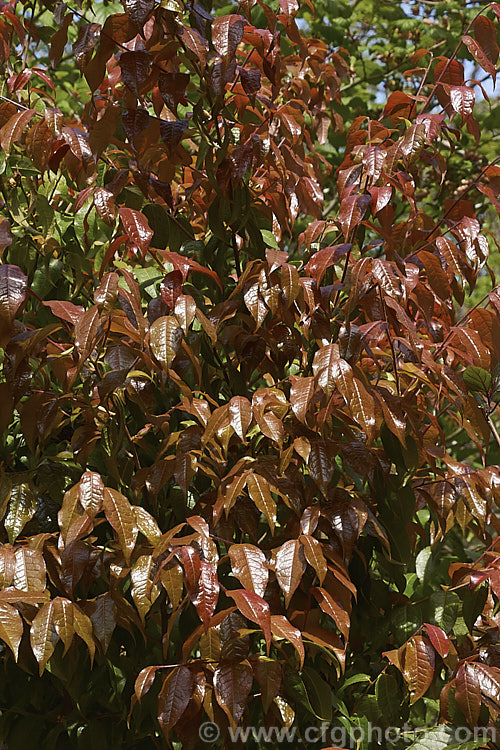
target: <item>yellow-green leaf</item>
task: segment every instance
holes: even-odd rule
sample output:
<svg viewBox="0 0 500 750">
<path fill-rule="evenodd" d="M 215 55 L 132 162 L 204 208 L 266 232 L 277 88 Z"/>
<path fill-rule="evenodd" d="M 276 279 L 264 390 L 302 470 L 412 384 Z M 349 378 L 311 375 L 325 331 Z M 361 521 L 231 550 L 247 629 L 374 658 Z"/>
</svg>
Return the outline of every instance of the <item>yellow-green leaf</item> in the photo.
<svg viewBox="0 0 500 750">
<path fill-rule="evenodd" d="M 4 521 L 5 528 L 7 532 L 10 543 L 13 544 L 25 526 L 35 513 L 37 506 L 37 499 L 30 486 L 26 483 L 21 483 L 12 487 L 9 503 L 9 509 Z"/>
</svg>

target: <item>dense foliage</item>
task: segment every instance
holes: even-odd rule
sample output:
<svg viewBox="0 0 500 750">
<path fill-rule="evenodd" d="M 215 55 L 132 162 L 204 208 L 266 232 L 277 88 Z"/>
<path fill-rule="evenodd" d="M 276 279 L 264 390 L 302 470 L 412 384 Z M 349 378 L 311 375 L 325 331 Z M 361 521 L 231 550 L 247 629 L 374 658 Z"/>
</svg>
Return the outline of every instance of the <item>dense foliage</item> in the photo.
<svg viewBox="0 0 500 750">
<path fill-rule="evenodd" d="M 0 510 L 0 736 L 8 748 L 199 748 L 202 722 L 215 721 L 221 732 L 211 747 L 233 747 L 228 731 L 238 727 L 295 727 L 299 739 L 308 727 L 428 726 L 420 745 L 437 750 L 456 741 L 453 727 L 494 726 L 500 713 L 500 579 L 499 505 L 500 291 L 494 273 L 500 206 L 500 159 L 494 159 L 496 103 L 486 101 L 497 71 L 500 5 L 454 2 L 387 3 L 316 0 L 242 0 L 237 7 L 171 0 L 92 4 L 11 1 L 0 5 L 0 56 L 4 71 L 0 100 Z M 265 747 L 251 736 L 240 746 Z"/>
</svg>

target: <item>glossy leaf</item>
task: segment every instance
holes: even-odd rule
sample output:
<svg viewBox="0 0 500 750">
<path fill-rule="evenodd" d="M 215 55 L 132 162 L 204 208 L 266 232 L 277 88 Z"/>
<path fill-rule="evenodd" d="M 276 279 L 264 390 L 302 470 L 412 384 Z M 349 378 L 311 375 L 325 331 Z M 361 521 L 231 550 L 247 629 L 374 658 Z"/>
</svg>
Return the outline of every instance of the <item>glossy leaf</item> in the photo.
<svg viewBox="0 0 500 750">
<path fill-rule="evenodd" d="M 4 328 L 9 328 L 16 314 L 26 298 L 27 288 L 27 278 L 18 266 L 11 265 L 0 265 L 0 331 L 3 333 Z"/>
<path fill-rule="evenodd" d="M 197 582 L 197 590 L 195 595 L 192 599 L 194 605 L 203 624 L 207 629 L 217 604 L 220 587 L 217 575 L 217 568 L 213 563 L 203 560 L 200 564 L 200 571 Z"/>
<path fill-rule="evenodd" d="M 230 423 L 236 433 L 244 443 L 246 438 L 246 434 L 252 420 L 252 406 L 246 397 L 236 396 L 229 401 L 229 413 Z"/>
<path fill-rule="evenodd" d="M 53 615 L 54 605 L 52 601 L 42 606 L 33 620 L 30 630 L 30 634 L 31 648 L 39 666 L 39 674 L 42 674 L 48 661 L 52 655 L 56 644 L 59 639 L 55 627 L 53 620 Z"/>
<path fill-rule="evenodd" d="M 150 332 L 150 342 L 153 353 L 157 360 L 167 369 L 174 359 L 179 349 L 182 338 L 182 329 L 178 322 L 177 318 L 173 316 L 164 316 L 156 320 L 151 327 Z"/>
<path fill-rule="evenodd" d="M 455 680 L 455 699 L 459 707 L 462 711 L 470 727 L 477 727 L 481 703 L 481 694 L 478 676 L 474 669 L 466 663 L 459 666 Z"/>
<path fill-rule="evenodd" d="M 410 692 L 410 702 L 414 703 L 426 693 L 432 681 L 434 674 L 434 652 L 429 642 L 421 636 L 413 636 L 405 646 L 404 655 L 404 664 L 403 673 L 407 681 Z"/>
<path fill-rule="evenodd" d="M 265 478 L 258 474 L 249 473 L 245 480 L 250 497 L 259 511 L 264 514 L 272 532 L 276 521 L 276 503 L 272 497 L 269 484 Z"/>
<path fill-rule="evenodd" d="M 83 509 L 92 517 L 101 510 L 104 499 L 104 485 L 99 474 L 94 472 L 86 471 L 81 478 L 78 487 L 78 499 Z"/>
<path fill-rule="evenodd" d="M 305 568 L 303 548 L 298 540 L 289 540 L 282 545 L 276 553 L 274 566 L 276 577 L 285 597 L 285 607 L 288 607 L 290 600 L 301 581 Z"/>
<path fill-rule="evenodd" d="M 23 624 L 22 619 L 16 608 L 6 603 L 0 603 L 0 638 L 8 645 L 12 652 L 17 663 L 20 643 L 23 633 Z"/>
<path fill-rule="evenodd" d="M 425 623 L 425 625 L 429 639 L 437 652 L 442 658 L 446 658 L 449 652 L 450 644 L 449 639 L 442 629 L 438 626 Z"/>
<path fill-rule="evenodd" d="M 214 674 L 214 690 L 217 701 L 226 714 L 231 724 L 234 726 L 238 723 L 242 716 L 246 707 L 246 703 L 252 684 L 253 677 L 251 668 L 248 663 L 226 662 L 217 667 Z"/>
<path fill-rule="evenodd" d="M 266 558 L 262 550 L 254 545 L 248 544 L 233 544 L 229 550 L 229 556 L 233 573 L 245 588 L 253 591 L 261 597 L 264 597 L 265 591 L 267 586 L 269 575 Z"/>
<path fill-rule="evenodd" d="M 306 560 L 315 570 L 319 580 L 321 586 L 327 573 L 327 564 L 322 549 L 321 543 L 313 537 L 307 534 L 302 534 L 299 539 L 303 547 Z"/>
<path fill-rule="evenodd" d="M 237 48 L 243 37 L 244 23 L 242 16 L 232 15 L 228 15 L 216 18 L 212 25 L 212 42 L 216 50 L 221 57 L 228 61 L 234 57 Z"/>
<path fill-rule="evenodd" d="M 104 493 L 103 507 L 107 520 L 116 532 L 121 549 L 127 562 L 130 562 L 130 557 L 135 546 L 138 530 L 133 511 L 127 499 L 120 493 L 110 488 L 106 487 Z"/>
<path fill-rule="evenodd" d="M 192 671 L 185 666 L 179 666 L 171 672 L 164 682 L 158 697 L 158 718 L 160 725 L 165 733 L 176 724 L 184 712 L 190 700 L 194 687 L 194 681 Z"/>
<path fill-rule="evenodd" d="M 148 250 L 153 235 L 153 232 L 149 225 L 145 216 L 138 211 L 125 207 L 121 207 L 118 211 L 124 230 L 128 236 L 130 242 L 137 246 L 143 254 Z"/>
<path fill-rule="evenodd" d="M 25 526 L 35 513 L 37 508 L 37 499 L 31 487 L 25 483 L 13 486 L 10 494 L 9 507 L 8 512 L 4 520 L 4 524 L 9 538 L 9 541 L 12 545 L 22 531 Z"/>
<path fill-rule="evenodd" d="M 242 615 L 253 622 L 257 623 L 262 630 L 264 634 L 268 648 L 271 640 L 270 611 L 269 604 L 261 597 L 252 591 L 242 590 L 235 590 L 226 592 L 234 601 Z"/>
</svg>

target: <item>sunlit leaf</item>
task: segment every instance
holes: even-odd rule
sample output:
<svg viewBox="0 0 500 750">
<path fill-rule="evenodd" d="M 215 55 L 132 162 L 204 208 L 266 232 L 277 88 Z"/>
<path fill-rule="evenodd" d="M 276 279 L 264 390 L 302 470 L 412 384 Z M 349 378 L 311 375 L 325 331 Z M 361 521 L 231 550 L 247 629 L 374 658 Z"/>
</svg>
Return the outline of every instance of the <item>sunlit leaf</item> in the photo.
<svg viewBox="0 0 500 750">
<path fill-rule="evenodd" d="M 13 544 L 22 531 L 25 526 L 35 513 L 37 508 L 37 499 L 31 487 L 27 483 L 23 483 L 13 486 L 10 494 L 9 507 L 7 514 L 4 520 L 4 524 L 11 544 Z"/>
<path fill-rule="evenodd" d="M 229 550 L 229 556 L 233 573 L 244 587 L 253 591 L 260 596 L 264 596 L 269 576 L 266 558 L 263 552 L 259 548 L 254 545 L 248 544 L 233 544 Z"/>
<path fill-rule="evenodd" d="M 52 655 L 56 644 L 59 639 L 53 620 L 54 603 L 50 601 L 41 608 L 33 620 L 30 631 L 30 636 L 31 646 L 34 655 L 39 665 L 39 674 L 42 674 L 48 661 Z"/>
<path fill-rule="evenodd" d="M 0 603 L 0 638 L 8 645 L 12 652 L 16 661 L 18 658 L 19 647 L 23 633 L 23 623 L 20 615 L 16 608 L 6 603 Z"/>
<path fill-rule="evenodd" d="M 290 600 L 301 581 L 305 568 L 304 554 L 302 546 L 298 540 L 288 540 L 276 551 L 274 568 L 278 582 L 285 596 L 285 607 L 288 607 Z"/>
<path fill-rule="evenodd" d="M 121 549 L 127 562 L 129 562 L 131 554 L 135 546 L 138 530 L 134 514 L 131 506 L 128 500 L 120 493 L 113 489 L 106 487 L 104 490 L 104 496 L 103 507 L 107 520 L 116 532 Z"/>
<path fill-rule="evenodd" d="M 150 328 L 150 340 L 151 348 L 155 357 L 164 367 L 168 368 L 174 359 L 179 349 L 182 338 L 182 329 L 176 317 L 172 316 L 164 316 L 156 320 Z"/>
</svg>

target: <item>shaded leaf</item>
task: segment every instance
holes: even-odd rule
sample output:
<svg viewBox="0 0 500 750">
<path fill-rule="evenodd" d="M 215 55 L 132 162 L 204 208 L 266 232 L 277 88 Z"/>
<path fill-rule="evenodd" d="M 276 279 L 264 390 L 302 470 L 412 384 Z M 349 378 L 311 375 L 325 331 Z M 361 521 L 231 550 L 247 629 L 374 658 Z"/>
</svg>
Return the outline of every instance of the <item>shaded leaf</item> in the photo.
<svg viewBox="0 0 500 750">
<path fill-rule="evenodd" d="M 213 680 L 215 694 L 217 701 L 226 714 L 232 726 L 235 727 L 243 715 L 248 697 L 251 689 L 253 678 L 252 670 L 249 664 L 245 662 L 240 663 L 231 661 L 222 664 L 216 668 Z"/>
<path fill-rule="evenodd" d="M 80 25 L 77 39 L 72 48 L 73 54 L 80 70 L 84 72 L 92 56 L 94 50 L 100 38 L 101 26 L 97 22 Z"/>
<path fill-rule="evenodd" d="M 176 724 L 186 709 L 191 698 L 194 688 L 194 678 L 192 672 L 188 667 L 182 665 L 172 671 L 164 681 L 158 697 L 158 720 L 162 729 L 165 733 Z"/>
<path fill-rule="evenodd" d="M 472 366 L 468 366 L 462 374 L 462 378 L 466 383 L 471 391 L 480 392 L 487 395 L 490 390 L 492 385 L 492 378 L 490 373 L 486 370 L 480 367 Z"/>
<path fill-rule="evenodd" d="M 122 82 L 138 97 L 141 90 L 148 78 L 151 69 L 152 59 L 149 53 L 143 50 L 130 51 L 122 52 L 119 61 L 121 72 Z"/>
<path fill-rule="evenodd" d="M 154 0 L 122 0 L 125 12 L 132 22 L 138 27 L 142 27 L 155 5 Z"/>
<path fill-rule="evenodd" d="M 107 592 L 86 603 L 86 611 L 90 619 L 95 635 L 101 646 L 104 654 L 107 650 L 113 633 L 117 623 L 116 617 L 117 613 L 116 605 L 111 596 Z"/>
<path fill-rule="evenodd" d="M 282 668 L 278 661 L 261 656 L 253 665 L 255 677 L 261 688 L 261 697 L 265 714 L 269 709 L 272 702 L 277 695 L 281 686 L 282 678 Z"/>
<path fill-rule="evenodd" d="M 160 124 L 160 132 L 163 142 L 172 150 L 176 148 L 180 143 L 188 124 L 188 119 L 180 119 L 182 120 L 170 121 L 162 121 Z"/>
<path fill-rule="evenodd" d="M 75 324 L 75 328 L 74 332 L 75 338 L 75 345 L 79 352 L 82 358 L 87 357 L 92 351 L 99 328 L 100 318 L 100 312 L 97 305 L 94 305 L 84 312 L 78 319 Z"/>
<path fill-rule="evenodd" d="M 459 666 L 455 679 L 455 700 L 458 706 L 462 711 L 470 727 L 477 726 L 481 704 L 481 694 L 478 676 L 474 668 L 465 663 Z"/>
</svg>

